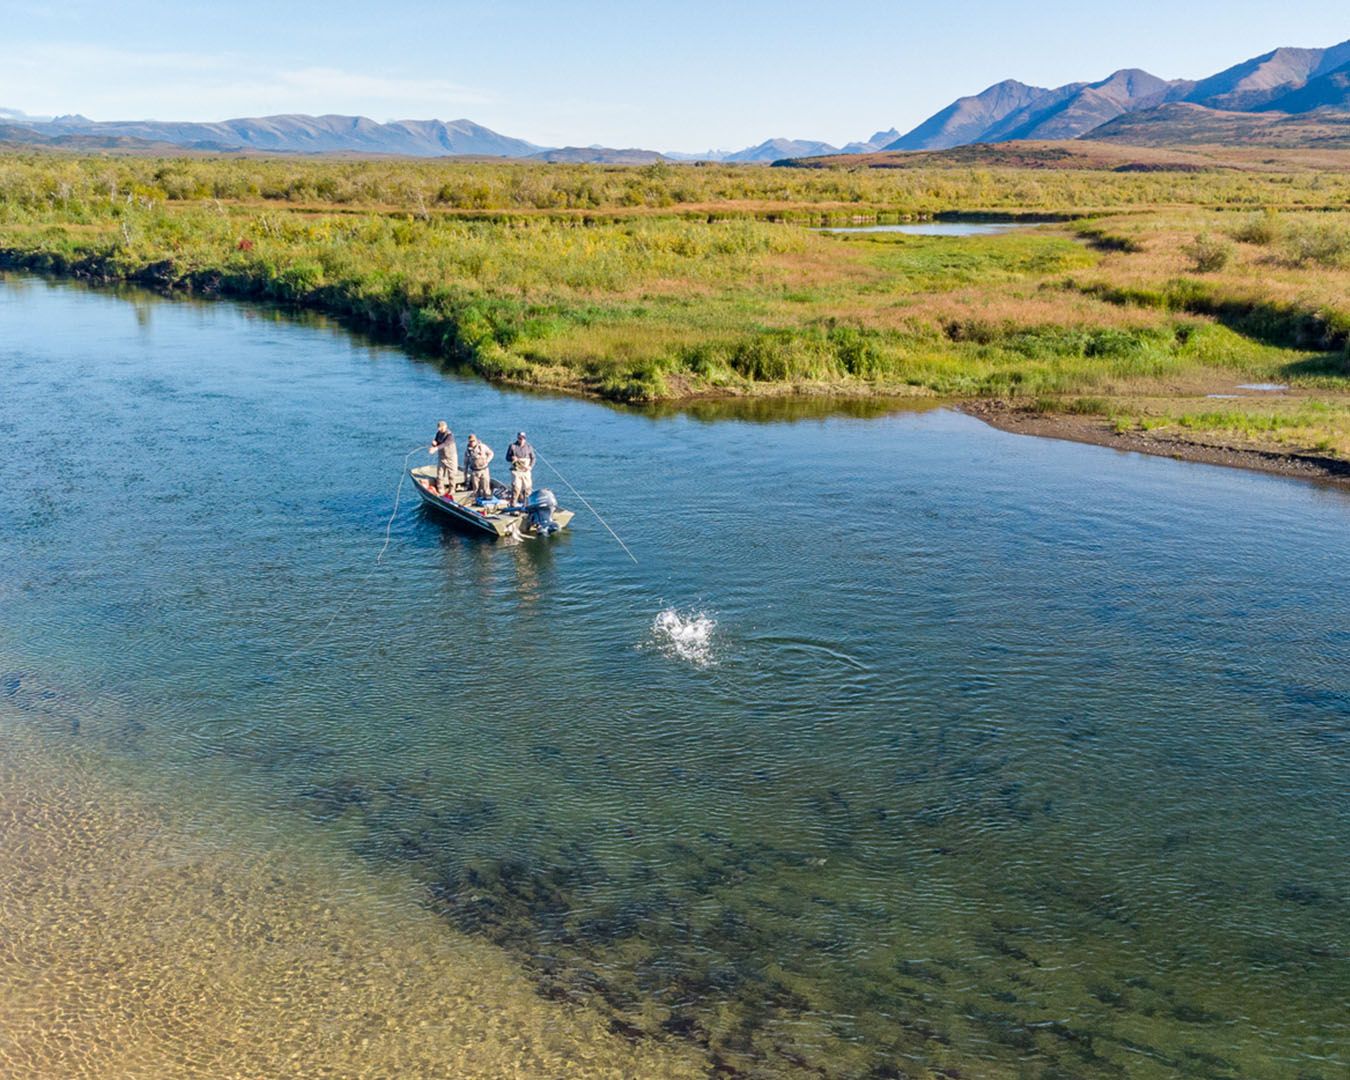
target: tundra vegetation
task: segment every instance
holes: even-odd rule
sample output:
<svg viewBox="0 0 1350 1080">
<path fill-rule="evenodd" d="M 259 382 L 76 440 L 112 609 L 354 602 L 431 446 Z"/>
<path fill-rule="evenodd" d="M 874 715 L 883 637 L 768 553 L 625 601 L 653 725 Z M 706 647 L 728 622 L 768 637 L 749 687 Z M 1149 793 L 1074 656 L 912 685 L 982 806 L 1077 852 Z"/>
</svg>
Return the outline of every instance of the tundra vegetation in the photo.
<svg viewBox="0 0 1350 1080">
<path fill-rule="evenodd" d="M 1034 410 L 1099 417 L 1118 428 L 1165 432 L 1176 439 L 1350 456 L 1350 156 L 1337 168 L 1277 157 L 1198 169 L 943 165 L 935 154 L 908 168 L 625 167 L 456 162 L 70 156 L 31 152 L 0 157 L 0 265 L 314 307 L 496 380 L 576 391 L 627 402 L 774 394 L 986 396 Z M 1024 215 L 1033 229 L 960 238 L 821 232 L 807 226 L 981 212 Z M 1288 383 L 1288 395 L 1213 400 L 1241 383 Z"/>
</svg>

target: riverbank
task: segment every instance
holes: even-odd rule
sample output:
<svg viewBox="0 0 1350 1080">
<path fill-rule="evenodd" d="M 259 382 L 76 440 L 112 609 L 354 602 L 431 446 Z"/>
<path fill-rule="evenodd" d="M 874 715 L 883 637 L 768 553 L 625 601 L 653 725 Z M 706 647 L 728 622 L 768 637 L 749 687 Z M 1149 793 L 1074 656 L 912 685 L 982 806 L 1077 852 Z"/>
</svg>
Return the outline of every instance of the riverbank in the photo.
<svg viewBox="0 0 1350 1080">
<path fill-rule="evenodd" d="M 1159 418 L 1132 403 L 1167 400 L 1177 408 L 1199 394 L 1245 382 L 1288 385 L 1310 405 L 1296 423 L 1274 412 L 1216 421 L 1267 437 L 1259 450 L 1350 460 L 1350 307 L 1350 213 L 1326 209 L 1350 176 L 1303 171 L 1155 173 L 907 170 L 880 175 L 826 170 L 683 170 L 524 166 L 61 159 L 32 155 L 0 159 L 0 266 L 103 284 L 129 282 L 166 293 L 260 301 L 326 313 L 346 325 L 491 381 L 629 403 L 683 403 L 722 398 L 911 397 L 1006 400 L 1044 412 L 1077 411 L 1089 399 L 1116 428 L 1149 429 Z M 996 211 L 1039 224 L 991 235 L 921 236 L 882 232 L 822 233 L 791 223 L 833 214 L 852 197 L 856 216 L 872 219 Z M 1187 445 L 1206 443 L 1205 417 L 1179 416 L 1167 438 Z"/>
<path fill-rule="evenodd" d="M 1241 446 L 1225 440 L 1216 432 L 1189 434 L 1176 429 L 1165 431 L 1126 426 L 1105 417 L 1050 411 L 1003 400 L 973 400 L 959 403 L 960 410 L 999 429 L 1018 434 L 1059 439 L 1192 462 L 1252 470 L 1350 488 L 1350 460 L 1328 453 L 1318 453 L 1248 442 Z"/>
<path fill-rule="evenodd" d="M 1255 415 L 1198 411 L 1180 416 L 1181 423 L 1167 424 L 1165 417 L 1190 405 L 1200 410 L 1208 403 L 1189 386 L 1170 396 L 1154 397 L 1152 409 L 1142 407 L 1137 397 L 1089 398 L 1068 396 L 1025 398 L 953 397 L 950 392 L 898 378 L 865 379 L 843 376 L 777 381 L 744 380 L 713 382 L 688 372 L 669 373 L 661 380 L 659 397 L 615 392 L 612 383 L 599 384 L 573 369 L 501 370 L 475 362 L 473 355 L 458 359 L 455 365 L 498 384 L 592 398 L 644 403 L 705 415 L 736 417 L 758 412 L 776 416 L 788 409 L 884 412 L 890 402 L 948 404 L 1004 430 L 1210 464 L 1251 469 L 1285 476 L 1350 485 L 1350 396 L 1335 393 L 1305 396 L 1319 414 L 1302 416 L 1302 427 L 1275 437 L 1280 422 L 1270 396 L 1247 398 L 1247 406 L 1256 405 Z M 258 300 L 257 289 L 214 278 L 194 292 L 192 282 L 166 279 L 161 266 L 118 277 L 101 261 L 53 265 L 47 257 L 0 248 L 0 269 L 31 270 L 102 287 L 130 282 L 166 294 Z M 336 316 L 350 330 L 373 333 L 424 354 L 428 351 L 377 320 L 312 298 L 299 298 L 282 305 Z M 1235 425 L 1247 436 L 1237 443 L 1218 428 Z M 1210 383 L 1226 390 L 1236 374 Z M 1339 380 L 1333 376 L 1315 381 L 1333 388 Z M 1325 370 L 1335 370 L 1335 355 L 1326 358 Z"/>
</svg>

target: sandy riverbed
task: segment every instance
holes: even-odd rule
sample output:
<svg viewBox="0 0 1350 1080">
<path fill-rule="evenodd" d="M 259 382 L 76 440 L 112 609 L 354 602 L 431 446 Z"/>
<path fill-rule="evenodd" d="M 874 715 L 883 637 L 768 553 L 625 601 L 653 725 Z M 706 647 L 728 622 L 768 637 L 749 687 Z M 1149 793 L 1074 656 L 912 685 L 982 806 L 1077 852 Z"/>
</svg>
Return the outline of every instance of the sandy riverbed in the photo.
<svg viewBox="0 0 1350 1080">
<path fill-rule="evenodd" d="M 703 1075 L 702 1063 L 685 1047 L 628 1042 L 587 1010 L 539 998 L 530 980 L 493 947 L 454 932 L 411 900 L 349 869 L 336 879 L 324 859 L 281 837 L 267 845 L 232 838 L 227 820 L 210 836 L 176 822 L 172 805 L 99 774 L 95 757 L 32 730 L 20 719 L 0 716 L 0 1073 L 11 1080 L 30 1078 L 205 1076 L 216 1077 L 637 1077 Z"/>
</svg>

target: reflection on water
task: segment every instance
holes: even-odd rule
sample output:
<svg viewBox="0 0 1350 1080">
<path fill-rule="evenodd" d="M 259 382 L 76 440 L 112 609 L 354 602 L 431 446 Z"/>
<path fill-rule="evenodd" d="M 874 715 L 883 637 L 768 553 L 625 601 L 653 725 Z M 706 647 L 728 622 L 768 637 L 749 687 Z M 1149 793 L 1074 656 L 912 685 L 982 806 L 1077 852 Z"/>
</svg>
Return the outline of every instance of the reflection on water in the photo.
<svg viewBox="0 0 1350 1080">
<path fill-rule="evenodd" d="M 600 1009 L 629 1038 L 682 1039 L 724 1069 L 764 1075 L 1331 1077 L 1345 1071 L 1344 951 L 1350 836 L 1343 780 L 1350 701 L 1350 599 L 1344 494 L 1264 477 L 1003 434 L 943 408 L 700 418 L 498 391 L 335 332 L 233 306 L 151 303 L 144 327 L 124 299 L 23 283 L 0 289 L 0 701 L 22 729 L 123 771 L 202 844 L 221 890 L 235 888 L 218 807 L 234 815 L 228 835 L 288 833 L 311 857 L 283 890 L 412 889 L 441 926 L 505 947 L 543 998 Z M 501 448 L 521 426 L 607 516 L 639 560 L 632 564 L 587 513 L 549 542 L 485 544 L 411 507 L 397 515 L 384 564 L 374 569 L 403 456 L 443 415 Z M 388 1045 L 415 1053 L 419 1007 L 404 998 L 380 1012 Z M 688 663 L 673 645 L 701 616 L 716 620 L 711 665 Z M 191 921 L 199 891 L 157 899 L 156 922 Z M 255 1021 L 266 1034 L 306 1011 L 285 995 Z M 72 431 L 97 433 L 98 459 L 70 469 Z M 129 937 L 126 948 L 154 971 L 167 954 Z M 100 909 L 123 918 L 142 901 L 134 890 Z M 267 907 L 255 888 L 238 886 L 239 911 Z M 344 957 L 355 923 L 321 945 Z M 15 956 L 4 954 L 2 986 L 17 987 Z"/>
<path fill-rule="evenodd" d="M 904 412 L 915 413 L 939 408 L 944 403 L 939 399 L 919 395 L 906 397 L 842 397 L 826 395 L 807 397 L 748 396 L 685 402 L 666 402 L 623 408 L 626 412 L 638 412 L 654 418 L 686 417 L 703 422 L 735 421 L 759 423 L 785 423 L 833 418 L 873 419 Z"/>
</svg>

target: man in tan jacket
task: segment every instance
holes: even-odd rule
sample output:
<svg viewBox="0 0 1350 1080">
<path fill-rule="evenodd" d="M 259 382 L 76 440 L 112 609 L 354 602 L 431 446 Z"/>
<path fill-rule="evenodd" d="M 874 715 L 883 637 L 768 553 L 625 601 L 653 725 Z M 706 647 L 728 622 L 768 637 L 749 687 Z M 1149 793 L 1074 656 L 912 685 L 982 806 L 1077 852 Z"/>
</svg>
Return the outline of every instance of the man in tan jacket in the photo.
<svg viewBox="0 0 1350 1080">
<path fill-rule="evenodd" d="M 468 489 L 471 495 L 486 498 L 491 497 L 491 484 L 488 466 L 495 456 L 493 451 L 485 444 L 478 440 L 476 434 L 469 434 L 464 461 Z"/>
</svg>

